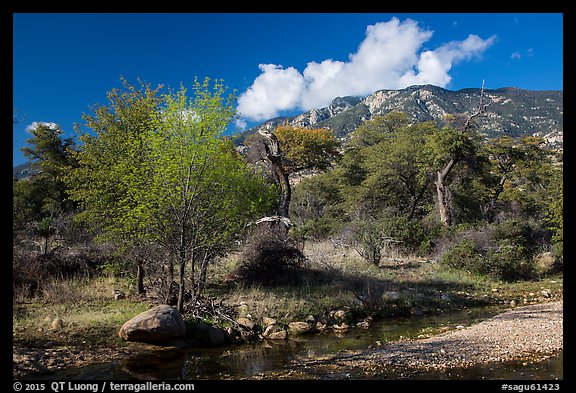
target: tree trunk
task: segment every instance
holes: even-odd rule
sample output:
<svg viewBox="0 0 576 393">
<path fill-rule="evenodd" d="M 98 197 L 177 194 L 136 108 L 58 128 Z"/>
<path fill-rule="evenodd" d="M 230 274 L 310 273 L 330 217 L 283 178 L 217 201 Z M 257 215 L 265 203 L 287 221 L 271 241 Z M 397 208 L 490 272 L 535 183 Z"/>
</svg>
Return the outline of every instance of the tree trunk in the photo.
<svg viewBox="0 0 576 393">
<path fill-rule="evenodd" d="M 495 192 L 490 201 L 490 205 L 491 207 L 495 207 L 498 200 L 499 196 L 504 190 L 504 186 L 506 182 L 507 178 L 507 174 L 504 174 L 501 178 L 499 182 L 498 187 Z"/>
<path fill-rule="evenodd" d="M 447 227 L 451 226 L 452 222 L 451 212 L 450 208 L 449 199 L 449 190 L 447 186 L 442 182 L 439 179 L 436 183 L 438 203 L 439 214 L 440 216 L 440 220 L 443 225 Z"/>
<path fill-rule="evenodd" d="M 291 188 L 288 175 L 278 160 L 271 161 L 273 166 L 276 174 L 278 176 L 281 194 L 280 196 L 279 205 L 277 212 L 278 215 L 282 217 L 289 217 L 289 209 L 291 198 Z"/>
<path fill-rule="evenodd" d="M 209 257 L 208 253 L 206 252 L 203 257 L 200 269 L 200 274 L 197 287 L 197 291 L 196 293 L 197 295 L 201 295 L 206 285 L 207 274 L 207 270 Z"/>
<path fill-rule="evenodd" d="M 435 182 L 437 193 L 437 197 L 440 220 L 443 225 L 447 227 L 451 226 L 452 224 L 451 204 L 450 191 L 446 183 L 446 179 L 448 175 L 457 162 L 457 158 L 456 160 L 453 156 L 446 165 L 443 170 L 437 172 L 437 178 Z"/>
<path fill-rule="evenodd" d="M 137 288 L 136 289 L 138 294 L 141 295 L 146 293 L 144 286 L 143 280 L 144 278 L 144 269 L 142 263 L 139 259 L 137 267 L 137 273 L 136 284 Z"/>
<path fill-rule="evenodd" d="M 186 263 L 185 258 L 181 257 L 179 263 L 180 266 L 179 271 L 179 284 L 178 282 L 179 288 L 178 295 L 177 308 L 180 313 L 183 313 L 183 305 L 185 289 L 184 275 L 185 271 L 185 267 Z"/>
<path fill-rule="evenodd" d="M 284 168 L 282 158 L 280 146 L 277 137 L 272 132 L 260 131 L 258 132 L 266 138 L 264 146 L 267 157 L 273 167 L 274 172 L 278 180 L 281 192 L 277 214 L 282 217 L 289 218 L 289 208 L 291 197 L 291 187 L 289 181 L 288 174 Z"/>
<path fill-rule="evenodd" d="M 44 239 L 44 244 L 42 252 L 43 254 L 47 254 L 48 252 L 48 246 L 49 236 L 45 236 Z"/>
<path fill-rule="evenodd" d="M 178 293 L 177 308 L 180 313 L 183 313 L 183 307 L 185 288 L 185 280 L 184 282 L 185 274 L 186 259 L 185 238 L 184 229 L 182 229 L 180 236 L 179 253 L 178 258 L 179 256 L 179 279 L 178 286 L 179 290 Z"/>
</svg>

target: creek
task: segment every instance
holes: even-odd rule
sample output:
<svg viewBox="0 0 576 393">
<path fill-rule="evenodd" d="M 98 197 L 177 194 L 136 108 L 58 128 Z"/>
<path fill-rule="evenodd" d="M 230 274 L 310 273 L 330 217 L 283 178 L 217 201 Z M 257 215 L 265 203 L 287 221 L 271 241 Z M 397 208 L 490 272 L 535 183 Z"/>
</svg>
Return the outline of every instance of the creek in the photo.
<svg viewBox="0 0 576 393">
<path fill-rule="evenodd" d="M 82 367 L 72 367 L 39 378 L 62 380 L 74 379 L 89 380 L 169 380 L 184 379 L 193 380 L 246 379 L 265 377 L 267 373 L 289 370 L 292 363 L 340 351 L 358 350 L 376 347 L 403 338 L 415 339 L 429 336 L 442 331 L 454 329 L 459 325 L 466 326 L 488 318 L 499 312 L 497 307 L 484 307 L 432 315 L 391 318 L 373 323 L 369 329 L 353 328 L 345 333 L 328 332 L 292 338 L 286 341 L 267 341 L 249 344 L 216 348 L 188 348 L 153 351 L 106 363 L 97 363 Z M 377 379 L 507 379 L 535 379 L 546 380 L 563 379 L 563 351 L 547 360 L 535 363 L 510 362 L 456 369 L 445 372 L 418 373 L 407 376 L 381 375 Z M 343 370 L 331 376 L 318 375 L 320 379 L 346 378 L 351 379 L 361 378 Z"/>
</svg>

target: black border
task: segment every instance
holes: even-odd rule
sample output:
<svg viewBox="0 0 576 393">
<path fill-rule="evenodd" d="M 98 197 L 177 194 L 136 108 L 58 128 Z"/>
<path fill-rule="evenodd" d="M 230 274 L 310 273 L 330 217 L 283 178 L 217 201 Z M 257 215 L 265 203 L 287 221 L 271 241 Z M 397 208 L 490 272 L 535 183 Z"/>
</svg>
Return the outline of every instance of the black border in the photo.
<svg viewBox="0 0 576 393">
<path fill-rule="evenodd" d="M 309 2 L 269 2 L 262 4 L 250 1 L 224 3 L 218 2 L 196 2 L 192 0 L 164 0 L 160 2 L 124 2 L 103 0 L 95 2 L 0 0 L 0 32 L 3 62 L 7 63 L 2 68 L 0 85 L 5 96 L 2 100 L 3 120 L 8 121 L 8 110 L 12 110 L 6 103 L 13 100 L 10 96 L 13 76 L 12 60 L 12 14 L 17 13 L 68 13 L 72 12 L 89 13 L 171 13 L 194 12 L 237 13 L 293 13 L 311 12 L 324 13 L 363 13 L 367 12 L 384 13 L 473 13 L 477 12 L 548 13 L 562 13 L 564 17 L 564 96 L 569 111 L 565 111 L 564 129 L 568 131 L 565 136 L 564 175 L 564 187 L 565 193 L 564 216 L 573 216 L 574 184 L 570 169 L 573 164 L 571 152 L 575 130 L 573 103 L 575 83 L 573 75 L 576 71 L 572 53 L 575 49 L 576 30 L 572 0 L 549 0 L 541 2 L 532 2 L 515 0 L 508 2 L 490 0 L 439 4 L 429 0 L 352 2 L 323 1 L 313 4 Z M 570 356 L 566 356 L 564 379 L 560 381 L 448 380 L 287 380 L 276 381 L 272 380 L 193 381 L 196 391 L 202 392 L 207 389 L 260 388 L 316 389 L 325 387 L 338 389 L 365 388 L 422 389 L 434 391 L 438 389 L 462 392 L 466 388 L 480 388 L 487 392 L 502 391 L 503 383 L 513 383 L 525 385 L 550 383 L 559 385 L 562 391 L 572 384 L 574 378 L 570 371 Z M 9 270 L 3 277 L 10 277 L 11 242 L 12 198 L 2 211 L 2 226 L 6 233 L 3 242 L 6 257 L 2 268 Z M 567 237 L 565 247 L 565 276 L 568 281 L 572 278 L 570 272 L 573 268 L 573 242 Z M 10 184 L 12 170 L 12 151 L 2 154 L 3 184 Z M 569 307 L 574 296 L 570 284 L 564 286 L 564 298 Z M 13 389 L 12 370 L 5 366 L 5 371 L 9 372 L 2 385 Z M 6 347 L 1 351 L 7 358 L 11 352 L 11 340 L 2 340 Z M 9 285 L 3 285 L 6 301 L 13 296 Z M 573 340 L 569 335 L 565 335 L 565 347 L 569 348 Z M 103 381 L 89 381 L 102 387 Z M 164 381 L 172 385 L 185 381 Z M 3 330 L 8 330 L 8 325 L 4 319 Z M 6 359 L 5 365 L 11 364 L 11 359 Z M 26 385 L 35 381 L 20 381 Z M 52 381 L 37 381 L 48 384 Z M 571 230 L 564 234 L 570 236 Z M 45 391 L 51 391 L 47 385 Z M 569 333 L 571 328 L 564 328 Z M 569 318 L 565 323 L 571 324 Z M 569 223 L 574 221 L 564 220 Z"/>
</svg>

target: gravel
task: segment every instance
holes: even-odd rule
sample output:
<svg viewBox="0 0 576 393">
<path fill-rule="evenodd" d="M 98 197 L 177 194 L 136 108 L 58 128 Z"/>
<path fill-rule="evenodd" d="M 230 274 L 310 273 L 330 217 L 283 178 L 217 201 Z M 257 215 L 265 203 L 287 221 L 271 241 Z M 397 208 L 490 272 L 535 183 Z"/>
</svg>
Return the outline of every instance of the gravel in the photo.
<svg viewBox="0 0 576 393">
<path fill-rule="evenodd" d="M 429 338 L 419 340 L 391 342 L 375 349 L 333 354 L 317 359 L 297 363 L 286 373 L 275 374 L 275 378 L 318 378 L 322 376 L 351 372 L 358 376 L 375 376 L 384 373 L 414 371 L 444 370 L 456 367 L 468 367 L 473 365 L 514 360 L 536 361 L 545 359 L 563 349 L 563 301 L 557 301 L 523 307 L 518 307 L 471 326 L 446 332 Z"/>
</svg>

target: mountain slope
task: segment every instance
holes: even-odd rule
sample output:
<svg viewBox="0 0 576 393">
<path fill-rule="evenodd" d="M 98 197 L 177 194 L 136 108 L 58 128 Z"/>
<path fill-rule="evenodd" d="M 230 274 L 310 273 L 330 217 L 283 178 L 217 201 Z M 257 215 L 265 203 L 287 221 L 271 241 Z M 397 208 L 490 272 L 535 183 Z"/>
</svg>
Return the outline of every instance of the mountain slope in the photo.
<svg viewBox="0 0 576 393">
<path fill-rule="evenodd" d="M 452 91 L 431 85 L 420 85 L 398 90 L 380 90 L 363 99 L 358 97 L 338 97 L 328 107 L 309 111 L 297 116 L 275 118 L 242 133 L 238 138 L 239 143 L 248 135 L 262 128 L 270 130 L 285 121 L 294 126 L 307 127 L 325 127 L 331 129 L 337 138 L 346 139 L 360 124 L 378 115 L 383 115 L 391 111 L 405 111 L 413 121 L 439 121 L 449 114 L 458 114 L 473 113 L 477 108 L 480 101 L 481 88 L 470 88 Z M 489 137 L 508 135 L 515 137 L 526 135 L 539 135 L 548 139 L 554 144 L 561 146 L 563 130 L 563 91 L 536 91 L 507 87 L 493 90 L 485 90 L 485 97 L 489 103 L 487 116 L 478 120 L 480 131 Z"/>
</svg>

